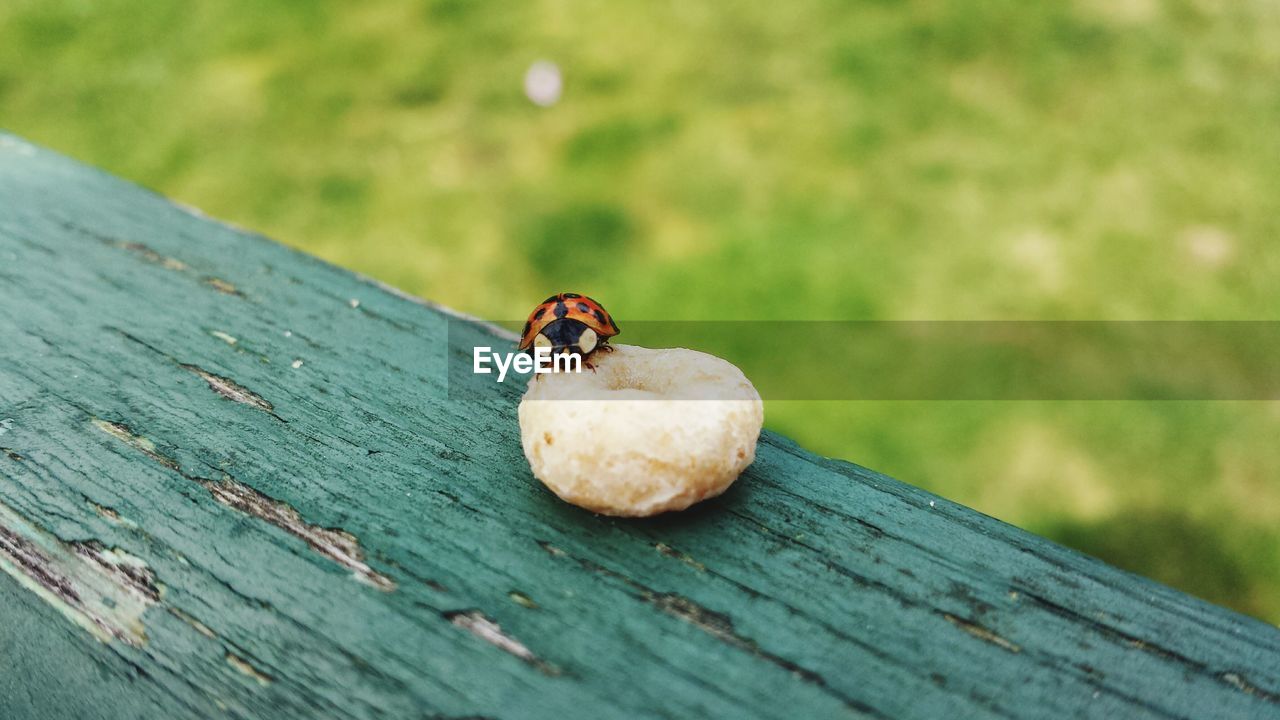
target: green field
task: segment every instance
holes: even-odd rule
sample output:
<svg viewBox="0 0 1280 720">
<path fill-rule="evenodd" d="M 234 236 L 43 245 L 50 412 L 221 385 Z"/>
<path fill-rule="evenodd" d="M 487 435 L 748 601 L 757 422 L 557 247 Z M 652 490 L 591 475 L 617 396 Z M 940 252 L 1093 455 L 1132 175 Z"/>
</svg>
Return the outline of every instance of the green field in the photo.
<svg viewBox="0 0 1280 720">
<path fill-rule="evenodd" d="M 636 2 L 174 2 L 170 0 L 8 0 L 0 6 L 0 126 L 342 265 L 478 316 L 513 320 L 554 290 L 576 290 L 603 300 L 625 329 L 627 319 L 1277 319 L 1280 302 L 1280 6 L 1271 0 L 1089 0 L 1043 3 L 1010 0 L 670 3 Z M 1280 403 L 773 402 L 768 423 L 812 449 L 867 465 L 1216 602 L 1280 623 Z M 537 59 L 555 60 L 565 72 L 565 97 L 547 109 L 522 94 L 522 74 Z"/>
</svg>

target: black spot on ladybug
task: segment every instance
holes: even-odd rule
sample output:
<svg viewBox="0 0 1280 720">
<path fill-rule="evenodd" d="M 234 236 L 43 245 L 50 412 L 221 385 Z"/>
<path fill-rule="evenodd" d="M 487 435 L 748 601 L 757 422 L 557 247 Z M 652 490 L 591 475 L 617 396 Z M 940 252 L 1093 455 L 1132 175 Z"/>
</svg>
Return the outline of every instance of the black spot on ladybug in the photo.
<svg viewBox="0 0 1280 720">
<path fill-rule="evenodd" d="M 583 302 L 577 302 L 576 307 L 579 312 L 586 313 L 590 312 L 591 310 L 590 306 Z"/>
<path fill-rule="evenodd" d="M 615 321 L 614 321 L 611 316 L 609 319 L 609 323 L 611 327 L 615 332 L 616 332 L 620 331 Z"/>
<path fill-rule="evenodd" d="M 533 320 L 538 320 L 542 318 L 545 314 L 547 307 L 539 307 L 533 316 Z"/>
<path fill-rule="evenodd" d="M 598 322 L 602 325 L 607 324 L 606 319 L 602 311 L 598 308 L 591 311 Z"/>
<path fill-rule="evenodd" d="M 566 316 L 568 312 L 567 306 L 562 302 L 557 302 L 557 303 L 554 309 L 554 314 L 556 318 L 562 318 Z"/>
<path fill-rule="evenodd" d="M 579 294 L 573 293 L 564 293 L 561 297 L 568 299 L 577 299 L 583 297 Z"/>
<path fill-rule="evenodd" d="M 559 301 L 559 295 L 551 295 L 541 303 L 544 304 L 548 304 Z"/>
<path fill-rule="evenodd" d="M 522 337 L 528 335 L 532 325 L 528 322 L 526 322 L 521 333 Z"/>
</svg>

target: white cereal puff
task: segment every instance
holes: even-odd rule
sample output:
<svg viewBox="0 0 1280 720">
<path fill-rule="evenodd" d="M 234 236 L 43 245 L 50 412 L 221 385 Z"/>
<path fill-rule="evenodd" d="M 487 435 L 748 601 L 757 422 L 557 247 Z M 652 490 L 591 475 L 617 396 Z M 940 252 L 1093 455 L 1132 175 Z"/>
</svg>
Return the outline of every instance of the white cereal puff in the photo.
<svg viewBox="0 0 1280 720">
<path fill-rule="evenodd" d="M 565 501 L 598 513 L 617 516 L 646 516 L 681 509 L 724 492 L 753 460 L 763 421 L 763 404 L 757 391 L 737 367 L 720 358 L 688 349 L 651 349 L 617 344 L 612 353 L 596 353 L 590 358 L 596 372 L 542 374 L 532 379 L 518 409 L 523 448 L 535 476 Z"/>
</svg>

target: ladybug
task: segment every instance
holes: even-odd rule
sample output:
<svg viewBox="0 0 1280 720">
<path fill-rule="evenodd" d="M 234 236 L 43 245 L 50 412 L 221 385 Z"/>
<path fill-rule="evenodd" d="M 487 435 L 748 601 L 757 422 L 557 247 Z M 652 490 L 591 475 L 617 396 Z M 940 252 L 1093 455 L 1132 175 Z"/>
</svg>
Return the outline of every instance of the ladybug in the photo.
<svg viewBox="0 0 1280 720">
<path fill-rule="evenodd" d="M 522 331 L 518 349 L 532 353 L 535 347 L 549 347 L 552 355 L 567 354 L 579 355 L 584 361 L 593 353 L 600 350 L 607 352 L 613 350 L 606 342 L 621 331 L 607 311 L 594 299 L 575 293 L 559 293 L 548 298 L 538 305 L 531 314 Z"/>
</svg>

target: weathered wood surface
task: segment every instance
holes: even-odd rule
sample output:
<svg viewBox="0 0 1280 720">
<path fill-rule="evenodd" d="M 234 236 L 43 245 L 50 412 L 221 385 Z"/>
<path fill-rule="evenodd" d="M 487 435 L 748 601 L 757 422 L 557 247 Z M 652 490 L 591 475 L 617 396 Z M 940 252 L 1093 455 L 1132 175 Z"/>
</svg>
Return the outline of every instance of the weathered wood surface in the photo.
<svg viewBox="0 0 1280 720">
<path fill-rule="evenodd" d="M 0 715 L 6 718 L 343 717 L 1071 717 L 1279 717 L 1280 631 L 1139 578 L 864 468 L 812 456 L 778 435 L 764 434 L 755 464 L 726 497 L 691 512 L 647 521 L 602 519 L 561 503 L 533 481 L 521 454 L 514 410 L 522 387 L 486 385 L 474 402 L 445 399 L 445 364 L 467 359 L 444 348 L 445 313 L 259 237 L 202 218 L 145 191 L 0 134 L 0 580 Z"/>
</svg>

